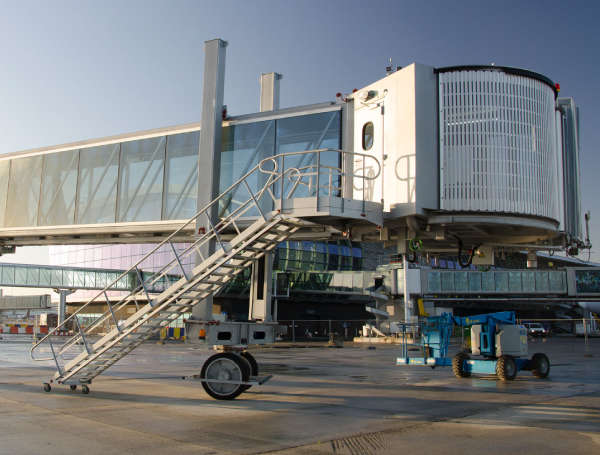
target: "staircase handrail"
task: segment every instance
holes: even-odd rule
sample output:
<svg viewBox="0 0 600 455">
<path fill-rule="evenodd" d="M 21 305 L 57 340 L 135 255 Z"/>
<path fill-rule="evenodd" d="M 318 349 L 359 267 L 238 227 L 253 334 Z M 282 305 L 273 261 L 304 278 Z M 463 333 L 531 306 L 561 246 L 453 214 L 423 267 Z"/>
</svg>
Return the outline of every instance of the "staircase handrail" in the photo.
<svg viewBox="0 0 600 455">
<path fill-rule="evenodd" d="M 317 188 L 316 195 L 318 199 L 320 186 L 318 182 L 319 171 L 321 167 L 333 168 L 332 166 L 320 164 L 321 153 L 335 152 L 340 155 L 341 167 L 335 169 L 340 171 L 340 178 L 356 178 L 367 181 L 376 179 L 381 172 L 381 165 L 376 157 L 367 154 L 327 148 L 323 149 L 284 153 L 263 159 L 255 166 L 185 223 L 123 273 L 56 327 L 51 330 L 30 349 L 30 357 L 35 361 L 45 361 L 52 360 L 57 361 L 50 337 L 57 332 L 65 331 L 71 320 L 80 327 L 80 333 L 59 348 L 59 355 L 69 347 L 83 339 L 81 332 L 85 331 L 89 334 L 93 329 L 106 322 L 107 318 L 114 315 L 114 310 L 110 309 L 100 316 L 90 325 L 82 329 L 79 323 L 78 316 L 83 310 L 103 296 L 107 297 L 106 293 L 116 283 L 128 274 L 141 272 L 138 266 L 178 235 L 205 213 L 212 226 L 183 252 L 188 252 L 202 242 L 210 240 L 215 236 L 220 243 L 218 235 L 223 229 L 233 223 L 235 228 L 239 232 L 234 222 L 235 218 L 246 211 L 249 206 L 255 205 L 263 216 L 258 203 L 268 190 L 275 203 L 278 199 L 269 188 L 282 181 L 279 197 L 280 207 L 283 200 L 291 197 L 294 191 L 290 191 L 284 198 L 283 179 L 287 174 L 291 181 L 290 173 L 295 173 L 301 177 L 301 170 L 317 167 L 317 172 L 310 175 L 317 175 Z M 209 209 L 226 197 L 242 184 L 245 185 L 250 195 L 249 199 L 215 224 L 210 221 Z M 176 265 L 174 259 L 149 278 L 143 281 L 121 300 L 115 304 L 115 310 L 135 299 L 135 295 L 144 290 L 144 283 L 155 282 L 163 276 Z M 318 164 L 305 166 L 301 168 L 291 167 L 284 169 L 285 157 L 316 154 Z M 268 175 L 267 181 L 262 188 L 253 194 L 246 182 L 249 176 L 257 171 Z M 363 157 L 362 175 L 346 172 L 346 156 L 358 156 Z M 54 357 L 42 358 L 34 358 L 34 351 L 48 339 Z M 365 176 L 365 164 L 366 160 L 372 160 L 377 166 L 377 172 L 370 176 Z M 340 197 L 344 197 L 345 182 L 341 181 L 340 186 Z M 363 204 L 365 201 L 365 186 L 363 183 L 362 194 Z M 266 164 L 272 162 L 272 169 L 266 169 Z"/>
</svg>

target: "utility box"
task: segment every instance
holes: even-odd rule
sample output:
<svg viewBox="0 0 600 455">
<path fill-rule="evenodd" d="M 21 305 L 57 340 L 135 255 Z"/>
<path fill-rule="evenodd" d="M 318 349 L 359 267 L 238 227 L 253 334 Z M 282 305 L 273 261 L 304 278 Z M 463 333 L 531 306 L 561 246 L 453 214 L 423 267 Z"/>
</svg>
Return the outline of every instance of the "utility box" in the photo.
<svg viewBox="0 0 600 455">
<path fill-rule="evenodd" d="M 495 335 L 495 355 L 498 357 L 502 355 L 511 355 L 515 357 L 528 356 L 527 339 L 527 330 L 524 326 L 508 324 L 506 325 L 497 325 L 497 331 Z M 473 325 L 471 328 L 471 349 L 473 355 L 482 355 L 481 337 L 482 325 Z M 482 350 L 486 351 L 489 347 L 484 345 Z M 489 337 L 483 337 L 484 341 Z"/>
<path fill-rule="evenodd" d="M 478 266 L 494 266 L 494 250 L 492 246 L 483 245 L 477 248 L 477 250 L 473 256 L 472 260 L 472 264 Z"/>
<path fill-rule="evenodd" d="M 498 332 L 496 335 L 496 356 L 507 355 L 511 355 L 517 357 L 523 357 L 528 355 L 527 334 L 527 329 L 521 325 L 498 325 L 497 328 Z"/>
</svg>

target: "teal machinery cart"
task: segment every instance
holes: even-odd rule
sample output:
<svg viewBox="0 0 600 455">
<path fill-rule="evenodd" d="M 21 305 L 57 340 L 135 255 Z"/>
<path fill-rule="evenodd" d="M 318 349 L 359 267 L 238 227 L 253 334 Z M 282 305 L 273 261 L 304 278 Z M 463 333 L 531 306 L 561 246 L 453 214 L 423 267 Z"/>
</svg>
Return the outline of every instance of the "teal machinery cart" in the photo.
<svg viewBox="0 0 600 455">
<path fill-rule="evenodd" d="M 451 366 L 456 377 L 461 378 L 469 377 L 472 373 L 495 374 L 502 380 L 514 380 L 518 371 L 531 371 L 536 378 L 546 378 L 550 370 L 550 361 L 544 353 L 537 353 L 528 359 L 527 330 L 524 326 L 516 324 L 514 312 L 509 311 L 465 317 L 456 317 L 444 312 L 441 316 L 423 318 L 420 324 L 398 324 L 405 341 L 402 347 L 402 356 L 397 359 L 397 365 L 424 365 L 433 368 L 440 366 Z M 471 355 L 480 357 L 475 359 L 463 350 L 451 358 L 447 357 L 453 325 L 471 328 Z M 423 357 L 408 357 L 409 346 L 419 347 Z M 421 343 L 406 344 L 407 334 L 413 331 L 413 339 L 420 334 Z"/>
</svg>

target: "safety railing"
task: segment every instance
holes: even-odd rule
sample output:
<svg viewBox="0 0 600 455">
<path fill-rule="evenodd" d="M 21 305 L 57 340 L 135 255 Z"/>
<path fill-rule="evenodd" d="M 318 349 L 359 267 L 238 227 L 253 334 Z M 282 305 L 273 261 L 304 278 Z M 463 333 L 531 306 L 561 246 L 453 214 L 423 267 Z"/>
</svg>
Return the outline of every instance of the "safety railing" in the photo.
<svg viewBox="0 0 600 455">
<path fill-rule="evenodd" d="M 423 318 L 419 323 L 397 323 L 398 331 L 398 337 L 403 340 L 401 347 L 403 358 L 409 357 L 408 351 L 416 347 L 420 348 L 422 357 L 431 357 L 434 351 L 440 357 L 446 357 L 450 340 L 453 333 L 453 323 L 446 318 L 442 317 L 434 317 L 430 318 Z"/>
<path fill-rule="evenodd" d="M 118 321 L 117 314 L 133 303 L 139 312 L 141 301 L 152 302 L 151 292 L 168 287 L 179 276 L 189 277 L 184 267 L 185 259 L 197 254 L 201 262 L 207 259 L 205 251 L 210 251 L 209 245 L 213 242 L 217 248 L 227 249 L 223 235 L 227 232 L 241 233 L 244 228 L 241 220 L 258 215 L 266 220 L 265 211 L 281 210 L 284 200 L 292 198 L 300 184 L 316 189 L 314 193 L 318 205 L 319 191 L 328 192 L 329 196 L 359 200 L 363 201 L 363 213 L 365 207 L 367 182 L 376 179 L 382 170 L 378 159 L 369 155 L 333 149 L 317 150 L 280 154 L 263 160 L 222 193 L 126 271 L 122 273 L 95 296 L 33 346 L 30 352 L 32 360 L 55 360 L 59 371 L 58 358 L 73 346 L 83 346 L 89 354 L 91 350 L 86 339 L 89 334 L 96 333 L 104 326 L 109 331 L 111 326 L 122 327 L 123 321 Z M 107 293 L 115 284 L 133 272 L 138 278 L 138 285 L 116 303 L 112 303 Z M 163 246 L 171 247 L 174 259 L 149 276 L 143 270 L 153 256 Z M 183 232 L 187 232 L 196 223 L 205 225 L 196 232 L 195 241 L 178 254 L 172 241 Z M 109 309 L 84 328 L 81 324 L 79 318 L 93 304 L 105 304 Z M 77 334 L 55 350 L 51 337 L 64 329 L 68 324 L 77 328 Z M 51 358 L 35 358 L 35 350 L 46 341 L 50 346 Z M 363 169 L 354 170 L 354 159 L 348 158 L 362 157 Z M 368 160 L 372 170 L 376 165 L 377 171 L 366 177 L 365 164 Z M 362 181 L 362 191 L 357 191 L 354 181 Z M 352 169 L 347 169 L 347 162 L 352 163 Z M 330 163 L 335 155 L 336 166 Z"/>
</svg>

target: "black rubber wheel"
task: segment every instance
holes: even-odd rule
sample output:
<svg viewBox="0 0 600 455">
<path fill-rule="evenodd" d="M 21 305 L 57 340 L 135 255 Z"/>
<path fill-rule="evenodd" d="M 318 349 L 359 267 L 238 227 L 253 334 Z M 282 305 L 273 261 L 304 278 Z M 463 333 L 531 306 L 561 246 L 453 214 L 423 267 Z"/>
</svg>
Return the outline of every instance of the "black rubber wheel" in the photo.
<svg viewBox="0 0 600 455">
<path fill-rule="evenodd" d="M 70 385 L 70 389 L 72 390 L 76 390 L 77 389 L 77 385 Z"/>
<path fill-rule="evenodd" d="M 244 352 L 241 352 L 240 356 L 246 359 L 249 363 L 251 367 L 251 376 L 257 376 L 259 372 L 259 369 L 258 364 L 254 356 L 247 351 L 242 351 Z"/>
<path fill-rule="evenodd" d="M 51 387 L 50 384 L 46 383 L 44 385 L 44 390 L 45 392 L 49 392 L 51 391 Z"/>
<path fill-rule="evenodd" d="M 240 353 L 240 357 L 245 361 L 247 362 L 248 366 L 250 369 L 250 376 L 257 376 L 258 374 L 258 364 L 256 360 L 253 355 L 246 351 L 244 351 Z M 249 385 L 245 386 L 245 390 L 247 390 L 253 386 Z"/>
<path fill-rule="evenodd" d="M 531 361 L 531 370 L 535 378 L 544 378 L 548 377 L 550 370 L 550 363 L 548 358 L 545 354 L 541 353 L 537 353 L 532 356 Z"/>
<path fill-rule="evenodd" d="M 85 394 L 89 394 L 89 389 L 87 385 L 83 385 L 82 388 L 82 393 Z"/>
<path fill-rule="evenodd" d="M 517 372 L 517 368 L 516 363 L 513 356 L 507 355 L 503 355 L 498 358 L 496 366 L 496 372 L 499 378 L 504 381 L 509 380 L 514 380 L 516 376 Z"/>
<path fill-rule="evenodd" d="M 468 377 L 472 374 L 464 370 L 464 361 L 472 358 L 466 353 L 457 353 L 452 359 L 452 368 L 454 375 L 458 378 L 464 378 Z"/>
<path fill-rule="evenodd" d="M 251 369 L 248 361 L 235 354 L 229 353 L 220 353 L 210 357 L 203 366 L 200 375 L 202 379 L 220 379 L 238 381 L 248 381 Z M 220 400 L 232 400 L 248 389 L 246 385 L 215 382 L 204 382 L 203 380 L 202 385 L 207 394 L 213 398 Z"/>
</svg>

